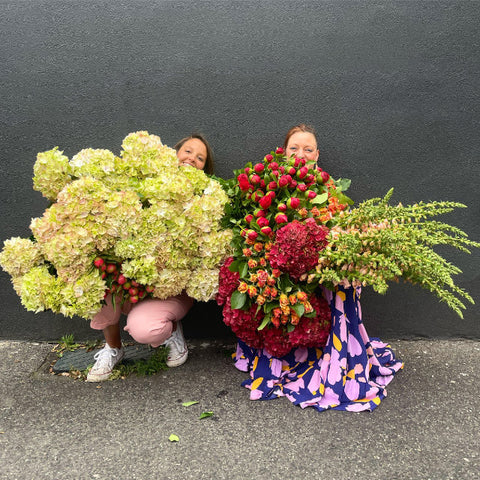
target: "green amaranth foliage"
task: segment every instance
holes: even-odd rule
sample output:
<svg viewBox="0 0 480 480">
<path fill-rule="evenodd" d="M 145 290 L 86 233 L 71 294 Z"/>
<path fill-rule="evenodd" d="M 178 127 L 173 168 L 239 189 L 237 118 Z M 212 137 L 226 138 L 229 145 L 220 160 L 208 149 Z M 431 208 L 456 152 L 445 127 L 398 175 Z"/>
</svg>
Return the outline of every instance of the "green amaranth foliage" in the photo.
<svg viewBox="0 0 480 480">
<path fill-rule="evenodd" d="M 330 244 L 321 254 L 315 275 L 310 276 L 309 281 L 323 284 L 370 285 L 379 293 L 385 293 L 388 288 L 388 281 L 397 281 L 400 276 L 406 281 L 419 285 L 435 294 L 459 315 L 463 319 L 462 309 L 466 309 L 462 299 L 474 303 L 470 295 L 464 290 L 455 285 L 452 276 L 461 273 L 460 269 L 447 261 L 432 249 L 438 245 L 448 245 L 470 254 L 470 247 L 480 247 L 480 243 L 470 240 L 464 230 L 429 218 L 450 212 L 457 208 L 467 208 L 463 203 L 440 201 L 404 206 L 400 204 L 393 206 L 388 203 L 393 192 L 392 188 L 384 198 L 376 198 L 365 201 L 355 208 L 339 216 L 329 235 Z"/>
</svg>

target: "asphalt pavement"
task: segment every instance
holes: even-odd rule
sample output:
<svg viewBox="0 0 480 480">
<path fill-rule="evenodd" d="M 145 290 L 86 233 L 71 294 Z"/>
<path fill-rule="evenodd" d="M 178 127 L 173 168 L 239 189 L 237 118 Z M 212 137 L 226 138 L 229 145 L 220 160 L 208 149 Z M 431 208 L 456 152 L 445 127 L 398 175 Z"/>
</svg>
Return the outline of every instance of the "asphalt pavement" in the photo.
<svg viewBox="0 0 480 480">
<path fill-rule="evenodd" d="M 235 346 L 230 342 L 197 340 L 189 341 L 190 358 L 183 366 L 145 377 L 134 376 L 96 384 L 49 373 L 53 344 L 0 340 L 0 479 L 14 480 L 71 479 L 173 479 L 297 479 L 322 478 L 330 480 L 480 479 L 480 451 L 479 380 L 480 340 L 407 340 L 384 339 L 390 342 L 397 356 L 405 362 L 405 367 L 387 388 L 388 396 L 375 411 L 359 413 L 328 411 L 320 413 L 310 408 L 302 410 L 283 398 L 270 401 L 250 401 L 248 390 L 240 385 L 247 375 L 235 369 L 230 356 Z M 213 412 L 212 416 L 200 419 L 202 412 Z M 168 440 L 172 434 L 178 437 L 178 443 Z M 189 401 L 199 402 L 188 407 L 181 405 Z"/>
</svg>

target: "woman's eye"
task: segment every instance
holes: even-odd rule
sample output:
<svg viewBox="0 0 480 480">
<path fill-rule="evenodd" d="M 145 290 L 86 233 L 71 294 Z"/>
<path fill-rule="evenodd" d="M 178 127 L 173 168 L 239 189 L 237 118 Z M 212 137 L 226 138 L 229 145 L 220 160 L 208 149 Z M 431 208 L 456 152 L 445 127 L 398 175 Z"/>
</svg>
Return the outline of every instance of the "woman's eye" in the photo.
<svg viewBox="0 0 480 480">
<path fill-rule="evenodd" d="M 290 150 L 295 151 L 296 149 L 296 147 L 289 147 Z"/>
</svg>

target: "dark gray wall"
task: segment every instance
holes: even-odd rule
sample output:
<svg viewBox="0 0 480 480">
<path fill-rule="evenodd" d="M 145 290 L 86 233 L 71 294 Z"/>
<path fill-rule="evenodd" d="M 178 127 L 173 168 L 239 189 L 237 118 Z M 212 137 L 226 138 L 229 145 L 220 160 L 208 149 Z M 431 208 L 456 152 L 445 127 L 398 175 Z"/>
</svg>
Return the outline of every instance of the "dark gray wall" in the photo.
<svg viewBox="0 0 480 480">
<path fill-rule="evenodd" d="M 28 223 L 45 210 L 46 202 L 31 187 L 32 168 L 37 153 L 57 145 L 69 156 L 86 147 L 107 148 L 118 153 L 121 141 L 130 131 L 146 130 L 159 135 L 168 145 L 194 130 L 202 130 L 212 142 L 217 158 L 217 174 L 226 177 L 249 160 L 256 161 L 281 142 L 287 129 L 298 122 L 312 123 L 319 131 L 322 164 L 333 176 L 353 179 L 350 195 L 357 201 L 383 194 L 394 185 L 395 200 L 409 203 L 421 200 L 455 200 L 469 204 L 469 209 L 443 219 L 464 228 L 473 239 L 480 239 L 479 204 L 479 71 L 478 52 L 479 2 L 474 0 L 426 1 L 224 1 L 39 1 L 0 1 L 0 91 L 1 239 L 29 235 Z M 394 285 L 384 298 L 366 288 L 363 301 L 364 318 L 370 334 L 392 337 L 480 337 L 478 307 L 470 306 L 463 321 L 429 294 L 408 285 Z M 35 315 L 25 311 L 11 288 L 7 274 L 0 273 L 0 337 L 34 340 L 54 340 L 69 332 L 82 339 L 94 336 L 83 319 L 72 320 L 46 313 Z M 228 335 L 214 303 L 195 306 L 186 323 L 187 336 Z M 470 256 L 445 251 L 445 255 L 465 271 L 456 281 L 480 301 L 479 251 Z"/>
</svg>

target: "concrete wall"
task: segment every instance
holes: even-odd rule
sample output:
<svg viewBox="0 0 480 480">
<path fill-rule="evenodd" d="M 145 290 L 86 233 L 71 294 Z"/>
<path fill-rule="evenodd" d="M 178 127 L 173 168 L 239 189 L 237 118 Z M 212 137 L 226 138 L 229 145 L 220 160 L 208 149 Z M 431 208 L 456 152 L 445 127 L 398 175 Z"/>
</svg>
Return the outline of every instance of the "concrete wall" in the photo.
<svg viewBox="0 0 480 480">
<path fill-rule="evenodd" d="M 108 148 L 118 153 L 122 139 L 130 132 L 142 129 L 160 135 L 168 145 L 194 130 L 201 130 L 211 141 L 216 155 L 218 175 L 228 177 L 247 161 L 255 161 L 281 143 L 287 128 L 299 122 L 313 123 L 319 131 L 322 166 L 334 176 L 353 179 L 350 196 L 357 201 L 383 194 L 394 185 L 394 200 L 409 203 L 421 200 L 455 200 L 469 204 L 469 209 L 442 218 L 466 230 L 473 239 L 480 239 L 479 204 L 479 67 L 478 48 L 479 2 L 475 0 L 415 1 L 288 1 L 284 0 L 250 1 L 70 1 L 0 1 L 0 179 L 1 239 L 28 235 L 30 218 L 41 215 L 47 204 L 32 188 L 32 169 L 37 152 L 59 146 L 69 157 L 85 147 Z M 463 321 L 421 288 L 395 284 L 384 298 L 366 288 L 363 301 L 364 316 L 369 333 L 386 337 L 480 337 L 478 307 L 470 306 Z M 8 275 L 0 273 L 0 337 L 34 340 L 55 340 L 68 332 L 80 339 L 94 337 L 84 319 L 72 320 L 46 313 L 35 315 L 24 310 L 10 285 Z M 229 334 L 214 303 L 195 306 L 186 323 L 186 335 L 209 336 Z M 469 256 L 445 250 L 444 254 L 465 272 L 456 280 L 480 302 L 480 251 Z"/>
</svg>

